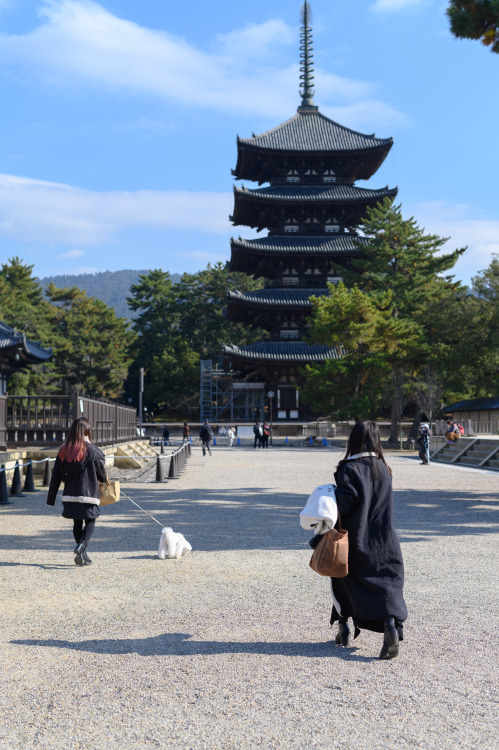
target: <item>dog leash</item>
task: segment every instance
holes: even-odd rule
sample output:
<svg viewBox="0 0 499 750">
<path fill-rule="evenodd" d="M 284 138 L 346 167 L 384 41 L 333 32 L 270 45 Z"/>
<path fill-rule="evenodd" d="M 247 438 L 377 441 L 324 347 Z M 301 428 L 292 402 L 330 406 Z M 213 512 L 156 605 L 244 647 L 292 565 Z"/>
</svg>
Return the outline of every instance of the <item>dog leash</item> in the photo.
<svg viewBox="0 0 499 750">
<path fill-rule="evenodd" d="M 121 489 L 121 495 L 127 499 L 148 516 L 157 523 L 163 528 L 164 528 L 164 524 L 158 520 L 134 501 L 127 495 Z"/>
</svg>

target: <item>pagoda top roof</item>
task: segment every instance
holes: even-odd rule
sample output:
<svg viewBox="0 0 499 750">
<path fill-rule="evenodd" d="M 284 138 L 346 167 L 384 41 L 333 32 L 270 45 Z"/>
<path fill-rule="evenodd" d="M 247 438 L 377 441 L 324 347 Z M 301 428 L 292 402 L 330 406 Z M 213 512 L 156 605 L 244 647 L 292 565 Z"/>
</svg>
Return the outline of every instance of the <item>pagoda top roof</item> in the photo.
<svg viewBox="0 0 499 750">
<path fill-rule="evenodd" d="M 270 235 L 266 237 L 253 239 L 231 238 L 231 244 L 233 248 L 241 248 L 251 252 L 283 254 L 293 253 L 298 254 L 308 253 L 335 254 L 349 254 L 361 251 L 357 245 L 365 245 L 367 250 L 369 242 L 367 238 L 350 234 L 308 235 L 284 234 L 286 235 Z"/>
<path fill-rule="evenodd" d="M 325 202 L 356 202 L 374 199 L 379 201 L 385 197 L 395 198 L 397 194 L 397 188 L 392 189 L 387 186 L 381 189 L 362 188 L 347 184 L 332 184 L 322 186 L 278 185 L 261 188 L 250 188 L 234 186 L 234 192 L 236 197 L 281 201 L 289 201 L 298 202 L 302 201 Z"/>
<path fill-rule="evenodd" d="M 277 151 L 295 151 L 314 152 L 382 150 L 388 151 L 393 143 L 393 138 L 382 139 L 376 138 L 375 134 L 367 135 L 350 129 L 339 124 L 315 110 L 299 110 L 295 115 L 280 125 L 259 135 L 255 135 L 250 138 L 238 138 L 238 144 L 242 144 L 252 147 Z"/>
<path fill-rule="evenodd" d="M 10 351 L 19 355 L 19 366 L 27 364 L 36 364 L 46 362 L 52 355 L 52 349 L 42 347 L 40 342 L 35 342 L 29 339 L 22 333 L 0 321 L 0 357 Z"/>
<path fill-rule="evenodd" d="M 265 362 L 290 362 L 303 364 L 314 361 L 324 361 L 330 359 L 339 359 L 343 353 L 339 347 L 329 347 L 325 345 L 310 345 L 303 342 L 286 342 L 265 341 L 239 347 L 233 344 L 224 346 L 223 351 L 225 355 L 244 360 Z"/>
<path fill-rule="evenodd" d="M 274 288 L 270 287 L 248 292 L 234 291 L 229 291 L 227 295 L 228 299 L 238 301 L 254 304 L 274 306 L 311 307 L 310 297 L 315 296 L 322 296 L 329 295 L 328 288 L 312 288 L 306 289 L 284 288 Z"/>
</svg>

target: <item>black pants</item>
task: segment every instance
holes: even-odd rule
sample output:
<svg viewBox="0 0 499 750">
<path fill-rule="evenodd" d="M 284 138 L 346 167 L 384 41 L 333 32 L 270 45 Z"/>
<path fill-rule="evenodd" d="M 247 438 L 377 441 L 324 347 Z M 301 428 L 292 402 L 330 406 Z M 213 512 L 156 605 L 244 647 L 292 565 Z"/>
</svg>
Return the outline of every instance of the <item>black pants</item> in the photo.
<svg viewBox="0 0 499 750">
<path fill-rule="evenodd" d="M 208 450 L 208 451 L 211 456 L 210 441 L 208 440 L 202 440 L 202 445 L 203 455 L 206 455 L 206 450 Z"/>
<path fill-rule="evenodd" d="M 73 519 L 73 533 L 75 540 L 77 544 L 84 540 L 88 544 L 93 533 L 95 526 L 95 519 L 91 519 L 85 520 L 85 522 L 81 519 Z M 83 530 L 83 523 L 85 523 L 85 527 Z"/>
</svg>

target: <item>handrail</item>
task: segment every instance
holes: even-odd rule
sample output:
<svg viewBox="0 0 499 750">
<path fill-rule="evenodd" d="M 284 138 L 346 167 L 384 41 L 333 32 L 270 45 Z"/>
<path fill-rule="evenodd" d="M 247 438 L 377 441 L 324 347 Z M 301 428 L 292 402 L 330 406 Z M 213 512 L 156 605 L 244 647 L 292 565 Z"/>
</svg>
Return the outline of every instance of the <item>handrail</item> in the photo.
<svg viewBox="0 0 499 750">
<path fill-rule="evenodd" d="M 499 443 L 490 454 L 478 464 L 478 467 L 482 467 L 485 464 L 491 459 L 492 459 L 495 454 L 499 451 Z"/>
<path fill-rule="evenodd" d="M 461 451 L 449 462 L 453 463 L 459 458 L 466 453 L 466 451 L 470 449 L 477 441 L 478 443 L 478 438 L 475 438 Z"/>
</svg>

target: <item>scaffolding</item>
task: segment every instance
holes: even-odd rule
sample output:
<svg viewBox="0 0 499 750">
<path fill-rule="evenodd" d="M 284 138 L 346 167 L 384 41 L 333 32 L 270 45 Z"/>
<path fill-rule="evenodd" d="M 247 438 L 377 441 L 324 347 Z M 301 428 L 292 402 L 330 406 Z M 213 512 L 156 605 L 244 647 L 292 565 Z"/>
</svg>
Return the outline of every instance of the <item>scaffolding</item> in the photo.
<svg viewBox="0 0 499 750">
<path fill-rule="evenodd" d="M 211 422 L 213 419 L 213 365 L 212 360 L 201 360 L 200 367 L 200 417 L 201 421 L 207 420 Z"/>
<path fill-rule="evenodd" d="M 265 384 L 236 380 L 233 372 L 214 368 L 212 360 L 202 360 L 200 374 L 200 418 L 216 423 L 223 422 L 253 422 L 257 420 L 263 421 L 265 417 Z"/>
</svg>

